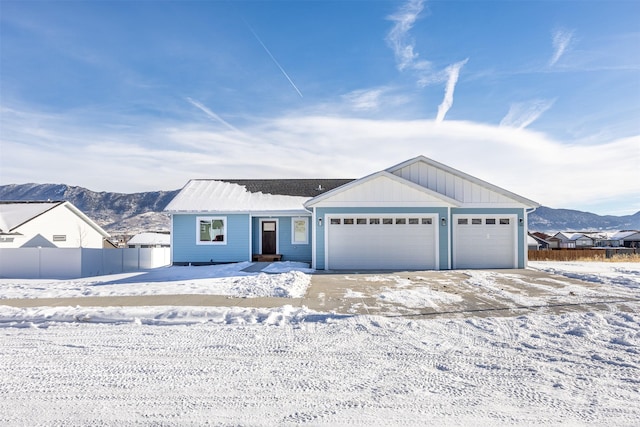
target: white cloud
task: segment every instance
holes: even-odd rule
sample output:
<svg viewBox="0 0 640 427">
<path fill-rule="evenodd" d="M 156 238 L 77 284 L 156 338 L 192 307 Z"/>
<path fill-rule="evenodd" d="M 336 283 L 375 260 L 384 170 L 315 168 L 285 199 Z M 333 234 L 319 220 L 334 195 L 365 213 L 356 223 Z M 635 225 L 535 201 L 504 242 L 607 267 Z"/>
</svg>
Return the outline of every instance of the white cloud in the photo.
<svg viewBox="0 0 640 427">
<path fill-rule="evenodd" d="M 418 55 L 415 51 L 414 41 L 409 37 L 409 33 L 424 8 L 424 0 L 409 0 L 395 13 L 387 18 L 395 23 L 387 36 L 387 42 L 393 50 L 395 55 L 397 66 L 400 71 L 411 70 L 417 75 L 417 82 L 420 87 L 446 82 L 444 99 L 439 106 L 436 121 L 441 122 L 453 104 L 453 96 L 456 84 L 462 67 L 467 62 L 468 58 L 448 66 L 442 71 L 434 71 L 430 62 L 425 60 L 418 60 Z"/>
<path fill-rule="evenodd" d="M 453 96 L 456 85 L 459 77 L 460 69 L 467 63 L 468 59 L 464 60 L 449 66 L 445 71 L 448 76 L 445 92 L 444 98 L 441 104 L 439 105 L 436 120 L 436 122 L 442 122 L 446 114 L 449 110 L 453 104 Z"/>
<path fill-rule="evenodd" d="M 565 29 L 558 29 L 553 31 L 552 36 L 552 44 L 554 51 L 549 63 L 550 67 L 551 66 L 555 65 L 558 61 L 565 53 L 572 42 L 573 38 L 573 32 Z"/>
<path fill-rule="evenodd" d="M 83 186 L 98 191 L 129 192 L 180 188 L 190 178 L 278 178 L 333 177 L 358 178 L 419 155 L 424 155 L 549 206 L 579 209 L 599 203 L 626 203 L 640 195 L 640 182 L 637 178 L 640 136 L 589 145 L 569 145 L 529 130 L 450 120 L 438 123 L 433 120 L 379 120 L 299 114 L 258 120 L 242 129 L 242 134 L 227 128 L 216 129 L 201 123 L 145 123 L 133 134 L 82 127 L 83 119 L 74 124 L 67 118 L 22 112 L 18 121 L 9 120 L 10 114 L 3 114 L 2 153 L 0 164 L 2 183 L 49 182 Z M 615 169 L 615 185 L 594 171 Z M 39 135 L 46 135 L 46 154 L 41 145 L 33 144 Z"/>
<path fill-rule="evenodd" d="M 525 128 L 535 121 L 555 103 L 555 100 L 536 99 L 526 102 L 512 104 L 506 116 L 500 121 L 500 126 L 511 127 L 519 129 Z"/>
<path fill-rule="evenodd" d="M 341 97 L 355 110 L 360 111 L 373 111 L 378 109 L 381 104 L 381 100 L 384 90 L 379 88 L 377 89 L 366 89 L 353 91 Z"/>
</svg>

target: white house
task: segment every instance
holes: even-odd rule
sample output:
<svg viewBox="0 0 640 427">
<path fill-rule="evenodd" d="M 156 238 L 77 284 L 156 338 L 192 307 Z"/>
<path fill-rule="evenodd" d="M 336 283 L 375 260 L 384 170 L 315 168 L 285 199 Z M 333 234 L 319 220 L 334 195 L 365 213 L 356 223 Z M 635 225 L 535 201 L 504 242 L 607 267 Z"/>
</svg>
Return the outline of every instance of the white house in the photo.
<svg viewBox="0 0 640 427">
<path fill-rule="evenodd" d="M 594 246 L 594 239 L 588 236 L 583 233 L 567 232 L 560 232 L 552 236 L 560 240 L 559 248 L 564 249 L 573 249 L 590 248 Z"/>
<path fill-rule="evenodd" d="M 109 237 L 108 233 L 68 201 L 49 201 L 45 202 L 31 201 L 0 201 L 0 248 L 41 247 L 76 248 L 103 248 L 105 240 Z"/>
</svg>

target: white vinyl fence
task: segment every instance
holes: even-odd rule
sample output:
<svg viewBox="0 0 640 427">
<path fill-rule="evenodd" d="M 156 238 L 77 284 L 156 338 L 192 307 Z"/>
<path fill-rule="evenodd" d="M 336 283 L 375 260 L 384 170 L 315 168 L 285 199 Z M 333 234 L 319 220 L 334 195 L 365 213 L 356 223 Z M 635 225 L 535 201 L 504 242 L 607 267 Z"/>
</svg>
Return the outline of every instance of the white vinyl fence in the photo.
<svg viewBox="0 0 640 427">
<path fill-rule="evenodd" d="M 170 248 L 132 248 L 110 249 L 68 248 L 6 248 L 0 250 L 0 278 L 69 279 L 137 271 L 170 265 Z"/>
</svg>

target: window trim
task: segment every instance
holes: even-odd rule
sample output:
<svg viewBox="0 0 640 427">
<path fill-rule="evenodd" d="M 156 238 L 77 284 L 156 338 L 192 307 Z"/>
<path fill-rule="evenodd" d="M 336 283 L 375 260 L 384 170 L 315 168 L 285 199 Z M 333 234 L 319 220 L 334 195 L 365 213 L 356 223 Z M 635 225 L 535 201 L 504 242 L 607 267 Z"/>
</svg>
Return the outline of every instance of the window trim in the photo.
<svg viewBox="0 0 640 427">
<path fill-rule="evenodd" d="M 226 245 L 228 241 L 227 225 L 228 225 L 226 216 L 198 216 L 195 223 L 196 231 L 196 245 Z M 221 220 L 223 223 L 222 233 L 223 237 L 223 241 L 206 241 L 200 240 L 200 230 L 201 222 L 207 221 L 212 222 L 216 220 Z"/>
<path fill-rule="evenodd" d="M 291 245 L 300 245 L 309 244 L 309 217 L 292 217 L 291 222 Z M 296 241 L 296 221 L 304 221 L 305 227 L 304 237 L 304 241 Z"/>
</svg>

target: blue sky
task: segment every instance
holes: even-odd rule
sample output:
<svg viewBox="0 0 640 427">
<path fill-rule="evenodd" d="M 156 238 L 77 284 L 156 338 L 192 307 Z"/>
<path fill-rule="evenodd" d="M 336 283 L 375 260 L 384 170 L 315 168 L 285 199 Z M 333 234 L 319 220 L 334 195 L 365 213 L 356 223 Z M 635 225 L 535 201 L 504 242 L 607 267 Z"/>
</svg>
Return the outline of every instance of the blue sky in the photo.
<svg viewBox="0 0 640 427">
<path fill-rule="evenodd" d="M 578 209 L 603 214 L 629 214 L 640 210 L 640 7 L 639 1 L 134 1 L 0 1 L 0 183 L 63 183 L 103 191 L 131 192 L 181 188 L 189 178 L 253 178 L 362 177 L 421 154 L 551 207 Z"/>
</svg>

